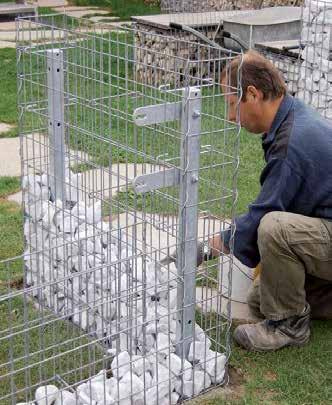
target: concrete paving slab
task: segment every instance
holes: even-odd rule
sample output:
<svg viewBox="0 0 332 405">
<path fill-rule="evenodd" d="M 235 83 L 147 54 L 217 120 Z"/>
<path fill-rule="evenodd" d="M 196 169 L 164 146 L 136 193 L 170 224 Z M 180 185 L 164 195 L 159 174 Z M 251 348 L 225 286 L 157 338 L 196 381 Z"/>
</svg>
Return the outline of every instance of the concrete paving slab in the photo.
<svg viewBox="0 0 332 405">
<path fill-rule="evenodd" d="M 104 23 L 102 24 L 112 23 L 119 20 L 119 17 L 114 17 L 96 16 L 91 16 L 93 17 L 89 17 L 89 21 L 91 21 L 97 23 Z"/>
<path fill-rule="evenodd" d="M 66 11 L 75 11 L 86 10 L 86 9 L 93 10 L 91 9 L 97 10 L 101 8 L 97 6 L 70 6 L 66 5 L 65 8 Z M 52 8 L 57 9 L 61 9 L 64 7 L 59 6 L 55 6 Z"/>
<path fill-rule="evenodd" d="M 26 41 L 29 43 L 44 43 L 61 42 L 65 38 L 66 41 L 72 37 L 75 42 L 85 39 L 84 33 L 94 32 L 92 33 L 104 33 L 106 28 L 93 28 L 86 27 L 88 28 L 82 28 L 77 31 L 73 30 L 73 31 L 66 32 L 62 30 L 41 30 L 36 30 L 26 31 L 20 32 L 19 42 Z M 0 41 L 11 42 L 16 42 L 16 32 L 0 31 Z"/>
<path fill-rule="evenodd" d="M 17 4 L 13 1 L 11 2 L 9 1 L 5 3 L 0 3 L 0 15 L 6 15 L 4 16 L 13 15 L 13 16 L 26 14 L 30 15 L 35 13 L 36 9 L 36 5 L 34 4 Z"/>
<path fill-rule="evenodd" d="M 90 15 L 95 15 L 97 14 L 102 15 L 106 15 L 110 13 L 110 11 L 108 10 L 97 9 L 93 9 L 87 8 L 88 9 L 80 10 L 68 11 L 66 8 L 65 13 L 65 14 L 71 17 L 78 18 L 86 17 Z"/>
<path fill-rule="evenodd" d="M 14 42 L 4 41 L 0 40 L 0 48 L 16 48 L 16 43 Z"/>
<path fill-rule="evenodd" d="M 0 172 L 1 176 L 20 176 L 21 172 L 21 165 L 19 155 L 19 138 L 2 138 L 0 141 Z"/>
<path fill-rule="evenodd" d="M 15 128 L 15 125 L 13 125 L 5 123 L 0 123 L 0 133 L 2 133 L 2 134 L 9 131 L 14 128 Z"/>
<path fill-rule="evenodd" d="M 38 31 L 30 30 L 32 31 L 20 32 L 20 41 L 35 42 L 43 42 L 46 40 L 54 39 L 55 40 L 62 40 L 65 36 L 64 30 L 56 30 L 50 31 L 42 30 L 36 30 Z M 4 41 L 15 42 L 16 40 L 16 31 L 0 31 L 0 41 Z"/>
<path fill-rule="evenodd" d="M 7 197 L 8 200 L 16 203 L 20 205 L 22 204 L 22 191 L 19 191 L 19 192 L 12 194 Z"/>
<path fill-rule="evenodd" d="M 65 6 L 69 3 L 65 0 L 37 0 L 36 2 L 39 8 L 40 7 L 61 7 Z"/>
<path fill-rule="evenodd" d="M 21 176 L 20 137 L 15 138 L 4 138 L 0 139 L 0 176 Z M 33 158 L 41 171 L 44 169 L 48 162 L 48 157 L 47 153 L 48 147 L 48 138 L 41 134 L 31 134 L 25 136 L 22 143 L 26 165 Z M 69 155 L 72 162 L 77 161 L 81 162 L 84 161 L 88 161 L 89 157 L 85 152 L 70 150 Z"/>
<path fill-rule="evenodd" d="M 15 31 L 16 29 L 16 22 L 14 21 L 6 21 L 4 22 L 0 22 L 0 31 Z"/>
<path fill-rule="evenodd" d="M 227 316 L 228 312 L 228 308 L 229 300 L 221 295 L 216 289 L 197 286 L 196 289 L 196 304 L 199 309 L 204 313 L 215 312 L 224 316 Z M 234 301 L 230 301 L 230 308 L 231 318 L 238 321 L 245 322 L 255 322 L 259 319 L 256 318 L 250 313 L 248 305 L 245 303 L 241 303 Z"/>
</svg>

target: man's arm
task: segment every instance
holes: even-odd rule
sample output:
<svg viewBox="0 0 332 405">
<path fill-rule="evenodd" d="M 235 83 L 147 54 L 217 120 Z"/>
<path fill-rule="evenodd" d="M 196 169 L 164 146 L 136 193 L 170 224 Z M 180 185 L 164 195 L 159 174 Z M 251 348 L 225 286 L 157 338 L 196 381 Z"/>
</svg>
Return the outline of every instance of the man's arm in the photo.
<svg viewBox="0 0 332 405">
<path fill-rule="evenodd" d="M 286 211 L 290 208 L 295 197 L 303 182 L 303 180 L 296 171 L 292 169 L 286 159 L 273 158 L 266 166 L 261 175 L 261 190 L 256 200 L 250 205 L 247 213 L 243 215 L 236 217 L 235 221 L 234 246 L 234 255 L 244 264 L 253 268 L 259 263 L 260 259 L 257 243 L 257 230 L 263 216 L 269 212 L 276 211 Z M 221 232 L 221 237 L 218 235 L 210 239 L 210 246 L 214 256 L 219 256 L 222 252 L 228 254 L 230 249 L 231 229 Z"/>
</svg>

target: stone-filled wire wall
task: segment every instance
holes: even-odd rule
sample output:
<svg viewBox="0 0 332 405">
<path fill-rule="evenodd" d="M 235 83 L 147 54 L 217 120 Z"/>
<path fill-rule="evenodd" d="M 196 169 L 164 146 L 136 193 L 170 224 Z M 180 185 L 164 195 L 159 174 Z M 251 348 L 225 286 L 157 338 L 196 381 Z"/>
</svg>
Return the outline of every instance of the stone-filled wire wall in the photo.
<svg viewBox="0 0 332 405">
<path fill-rule="evenodd" d="M 40 307 L 50 310 L 61 318 L 71 321 L 91 337 L 97 337 L 110 355 L 114 356 L 111 364 L 112 378 L 108 370 L 102 370 L 95 376 L 77 386 L 75 392 L 59 389 L 55 385 L 40 386 L 34 396 L 38 405 L 44 404 L 47 396 L 48 403 L 66 405 L 106 404 L 137 405 L 175 404 L 181 399 L 186 399 L 198 394 L 212 385 L 221 383 L 224 379 L 226 355 L 212 350 L 210 338 L 198 324 L 194 325 L 194 338 L 191 344 L 188 359 L 182 360 L 176 353 L 177 283 L 177 273 L 175 265 L 165 268 L 152 258 L 143 257 L 141 251 L 133 247 L 134 243 L 125 232 L 112 228 L 102 218 L 102 206 L 98 199 L 92 198 L 88 201 L 77 191 L 82 189 L 81 174 L 75 174 L 66 168 L 66 201 L 53 200 L 50 188 L 50 176 L 48 172 L 32 173 L 23 178 L 26 213 L 24 232 L 26 241 L 25 282 Z"/>
<path fill-rule="evenodd" d="M 176 88 L 186 85 L 205 85 L 204 80 L 208 81 L 214 77 L 221 73 L 222 65 L 220 62 L 225 57 L 219 50 L 215 50 L 205 44 L 201 45 L 195 36 L 189 33 L 178 31 L 172 31 L 136 23 L 137 28 L 135 39 L 136 52 L 135 59 L 136 80 L 140 82 L 155 86 L 170 85 Z M 218 43 L 222 43 L 222 38 L 220 34 L 215 35 L 215 28 L 205 28 L 204 33 L 208 38 L 213 39 Z"/>
<path fill-rule="evenodd" d="M 238 10 L 255 9 L 267 7 L 280 6 L 300 6 L 303 1 L 291 0 L 217 0 L 160 0 L 161 11 L 165 13 L 195 12 L 217 11 L 228 10 Z"/>
<path fill-rule="evenodd" d="M 332 1 L 328 0 L 324 1 L 316 0 L 306 0 L 303 11 L 303 25 L 301 35 L 301 42 L 304 46 L 301 54 L 302 60 L 299 73 L 300 76 L 298 84 L 299 90 L 297 96 L 305 102 L 311 105 L 327 118 L 332 119 L 332 64 L 330 55 L 331 47 L 332 9 Z"/>
</svg>

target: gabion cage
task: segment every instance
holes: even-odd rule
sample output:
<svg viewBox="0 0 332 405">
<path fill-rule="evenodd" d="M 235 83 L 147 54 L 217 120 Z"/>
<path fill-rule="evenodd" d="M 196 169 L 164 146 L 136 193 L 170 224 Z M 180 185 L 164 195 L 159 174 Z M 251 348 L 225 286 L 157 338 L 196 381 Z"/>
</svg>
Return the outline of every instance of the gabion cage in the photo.
<svg viewBox="0 0 332 405">
<path fill-rule="evenodd" d="M 332 78 L 331 50 L 332 46 L 331 40 L 332 30 L 332 2 L 328 1 L 314 0 L 306 0 L 303 5 L 302 14 L 302 22 L 301 43 L 302 47 L 298 86 L 299 90 L 298 97 L 314 107 L 326 118 L 332 119 L 332 92 L 331 88 Z"/>
<path fill-rule="evenodd" d="M 21 145 L 25 251 L 23 256 L 1 262 L 1 329 L 0 404 L 35 401 L 39 404 L 173 404 L 197 395 L 214 386 L 228 382 L 227 365 L 230 354 L 230 304 L 227 299 L 231 291 L 233 256 L 220 253 L 220 258 L 197 267 L 197 244 L 233 225 L 238 157 L 239 123 L 228 121 L 225 95 L 240 95 L 240 86 L 220 85 L 220 73 L 238 55 L 195 44 L 195 55 L 189 52 L 187 58 L 170 54 L 168 64 L 158 65 L 158 53 L 147 46 L 138 46 L 135 40 L 140 33 L 135 28 L 106 31 L 58 15 L 18 19 L 18 98 Z M 202 60 L 213 68 L 209 77 L 201 75 Z M 193 46 L 170 37 L 176 46 Z M 176 263 L 166 260 L 176 250 Z M 147 55 L 137 60 L 138 53 Z"/>
</svg>

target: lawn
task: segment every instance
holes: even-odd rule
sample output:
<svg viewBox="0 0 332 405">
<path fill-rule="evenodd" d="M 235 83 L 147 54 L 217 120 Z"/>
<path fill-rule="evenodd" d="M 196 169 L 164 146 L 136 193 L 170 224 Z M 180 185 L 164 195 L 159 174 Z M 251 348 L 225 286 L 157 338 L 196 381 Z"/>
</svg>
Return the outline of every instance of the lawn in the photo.
<svg viewBox="0 0 332 405">
<path fill-rule="evenodd" d="M 194 402 L 202 404 L 255 404 L 259 403 L 304 404 L 328 404 L 332 398 L 332 368 L 331 364 L 332 346 L 332 322 L 314 321 L 312 329 L 312 340 L 306 347 L 298 349 L 286 349 L 277 353 L 263 354 L 250 354 L 234 346 L 231 360 L 231 390 L 227 396 L 218 390 Z M 82 367 L 88 363 L 88 359 L 100 359 L 100 353 L 76 353 L 69 359 L 62 359 L 61 350 L 70 350 L 86 341 L 84 336 L 80 337 L 78 331 L 64 322 L 52 320 L 49 328 L 36 327 L 29 339 L 30 350 L 35 353 L 42 342 L 47 346 L 52 346 L 54 351 L 58 356 L 54 362 L 47 362 L 31 374 L 46 381 L 48 376 L 52 376 L 54 367 L 61 367 L 65 372 L 74 369 L 76 364 L 83 368 L 83 372 L 89 372 Z M 19 182 L 17 178 L 0 178 L 0 260 L 19 255 L 23 250 L 22 225 L 22 214 L 17 205 L 6 200 L 5 196 L 18 190 Z M 259 189 L 258 177 L 263 165 L 262 154 L 259 138 L 242 131 L 240 135 L 240 166 L 238 180 L 239 198 L 236 211 L 244 212 L 248 203 L 253 200 Z M 16 123 L 16 74 L 15 49 L 0 50 L 0 76 L 4 91 L 0 103 L 0 122 Z M 76 116 L 83 119 L 92 114 L 95 119 L 93 127 L 89 119 L 84 123 L 87 135 L 93 131 L 105 137 L 109 136 L 104 120 L 94 115 L 96 110 L 88 107 L 84 115 L 76 111 Z M 108 152 L 92 143 L 89 152 L 92 156 L 92 164 L 105 163 Z M 123 128 L 127 137 L 131 132 L 130 128 L 122 126 L 123 119 L 116 117 L 111 126 L 115 131 L 114 136 L 122 143 Z M 15 325 L 22 325 L 24 312 L 21 298 L 12 301 L 16 307 L 13 314 Z M 113 106 L 114 110 L 127 114 L 131 111 L 133 101 L 124 99 L 121 103 Z M 25 315 L 32 325 L 40 319 L 40 314 L 28 304 Z M 83 82 L 77 84 L 81 95 L 89 98 L 95 89 Z M 130 154 L 122 155 L 117 149 L 112 156 L 113 161 L 124 162 L 137 158 Z M 23 126 L 26 131 L 30 128 L 36 128 L 40 123 L 28 117 Z M 3 345 L 0 349 L 0 364 L 6 359 L 10 350 L 9 346 Z M 8 285 L 3 281 L 8 279 L 9 273 L 5 273 L 6 267 L 1 267 L 0 272 L 1 288 Z M 24 351 L 24 341 L 14 340 L 16 356 Z M 5 311 L 0 311 L 0 320 L 3 332 L 9 319 L 4 316 Z M 132 191 L 120 195 L 119 202 L 133 199 Z M 153 131 L 148 146 L 155 154 L 160 146 L 153 143 Z M 82 139 L 73 133 L 71 140 L 73 146 L 78 146 Z M 26 381 L 23 372 L 16 383 L 22 387 L 31 381 Z M 34 359 L 37 363 L 42 361 L 43 357 L 42 353 L 37 353 Z M 20 262 L 15 269 L 15 279 L 21 272 Z M 116 2 L 111 1 L 112 12 L 116 13 Z M 70 346 L 61 345 L 70 337 Z M 8 387 L 9 381 L 5 381 L 2 385 L 4 390 Z M 110 70 L 119 69 L 119 64 L 115 63 Z M 67 377 L 72 381 L 76 381 L 73 373 Z M 174 150 L 174 145 L 168 145 L 169 151 Z M 106 63 L 101 70 L 105 73 Z M 24 400 L 23 396 L 18 395 L 19 399 Z M 36 89 L 30 89 L 32 95 Z M 0 370 L 0 375 L 4 374 L 4 370 Z M 56 346 L 62 347 L 57 352 Z M 165 211 L 164 207 L 156 209 Z M 50 355 L 49 351 L 43 354 Z M 0 387 L 0 396 L 3 395 Z"/>
<path fill-rule="evenodd" d="M 130 20 L 131 16 L 145 15 L 149 15 L 156 14 L 160 13 L 160 9 L 158 5 L 157 6 L 157 1 L 153 2 L 151 0 L 150 4 L 145 3 L 144 0 L 130 0 L 126 1 L 125 7 L 123 0 L 70 0 L 70 4 L 80 6 L 98 6 L 110 10 L 110 15 L 120 17 L 121 20 Z"/>
</svg>

